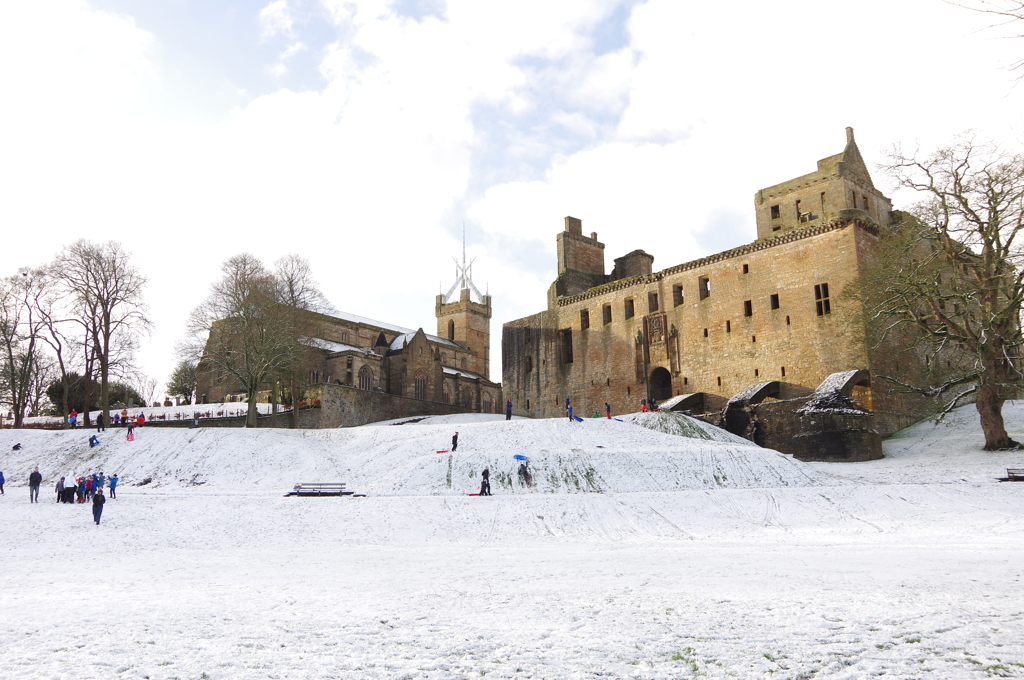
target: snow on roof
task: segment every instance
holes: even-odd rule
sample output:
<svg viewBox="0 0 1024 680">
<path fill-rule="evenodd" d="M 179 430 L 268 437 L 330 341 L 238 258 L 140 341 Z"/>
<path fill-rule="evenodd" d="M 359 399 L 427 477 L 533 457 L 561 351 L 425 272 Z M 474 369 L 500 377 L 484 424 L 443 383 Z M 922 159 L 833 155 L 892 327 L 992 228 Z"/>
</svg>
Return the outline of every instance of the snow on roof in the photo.
<svg viewBox="0 0 1024 680">
<path fill-rule="evenodd" d="M 344 312 L 336 312 L 328 316 L 357 324 L 373 326 L 379 328 L 399 333 L 410 333 L 415 332 L 411 329 L 391 324 Z"/>
<path fill-rule="evenodd" d="M 409 332 L 395 337 L 388 348 L 393 351 L 400 350 L 404 347 L 405 343 L 409 341 L 415 336 L 416 332 Z M 432 342 L 443 344 L 459 349 L 465 349 L 463 346 L 455 342 L 436 336 L 424 333 L 425 337 Z"/>
<path fill-rule="evenodd" d="M 300 338 L 299 342 L 307 346 L 325 350 L 332 353 L 348 351 L 354 351 L 366 354 L 374 354 L 374 352 L 368 348 L 359 347 L 318 338 L 313 338 L 306 337 Z"/>
<path fill-rule="evenodd" d="M 487 380 L 486 378 L 477 373 L 471 371 L 444 366 L 442 368 L 443 372 L 449 375 L 457 375 L 464 378 Z"/>
</svg>

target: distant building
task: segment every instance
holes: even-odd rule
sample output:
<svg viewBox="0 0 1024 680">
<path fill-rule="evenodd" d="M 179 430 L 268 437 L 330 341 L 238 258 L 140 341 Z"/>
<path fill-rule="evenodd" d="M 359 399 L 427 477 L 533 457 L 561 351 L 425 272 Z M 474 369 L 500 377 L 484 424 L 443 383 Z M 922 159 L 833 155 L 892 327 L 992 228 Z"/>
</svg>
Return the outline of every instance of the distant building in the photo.
<svg viewBox="0 0 1024 680">
<path fill-rule="evenodd" d="M 341 312 L 332 315 L 311 314 L 317 334 L 301 340 L 310 349 L 298 398 L 304 402 L 319 405 L 322 411 L 316 418 L 304 420 L 303 427 L 335 427 L 341 425 L 355 425 L 391 418 L 461 412 L 501 413 L 504 409 L 501 385 L 489 380 L 491 297 L 480 292 L 473 283 L 464 257 L 455 282 L 448 294 L 436 296 L 437 335 Z M 214 402 L 245 399 L 238 385 L 222 374 L 201 370 L 196 391 L 201 401 Z M 260 396 L 260 401 L 270 401 L 270 384 Z"/>
<path fill-rule="evenodd" d="M 879 434 L 888 434 L 919 419 L 926 406 L 871 378 L 879 369 L 890 375 L 906 374 L 925 359 L 914 352 L 868 346 L 858 303 L 842 295 L 880 242 L 879 225 L 890 221 L 892 202 L 875 188 L 849 127 L 845 150 L 818 162 L 816 171 L 755 193 L 757 240 L 740 247 L 655 272 L 652 255 L 638 249 L 614 260 L 612 271 L 606 274 L 604 248 L 596 233 L 585 236 L 581 220 L 566 216 L 564 230 L 557 235 L 558 277 L 549 290 L 546 310 L 503 325 L 503 387 L 519 415 L 539 417 L 562 416 L 566 396 L 570 396 L 578 414 L 603 413 L 607 401 L 616 413 L 638 411 L 641 399 L 654 399 L 680 410 L 717 415 L 717 421 L 760 443 L 797 453 L 796 435 L 848 449 L 844 453 L 800 452 L 804 458 L 861 459 L 881 456 Z M 824 415 L 800 424 L 797 412 L 816 391 L 831 390 L 865 410 L 865 416 L 827 427 L 850 431 L 842 444 L 821 431 Z M 776 401 L 791 401 L 786 406 L 767 406 Z"/>
</svg>

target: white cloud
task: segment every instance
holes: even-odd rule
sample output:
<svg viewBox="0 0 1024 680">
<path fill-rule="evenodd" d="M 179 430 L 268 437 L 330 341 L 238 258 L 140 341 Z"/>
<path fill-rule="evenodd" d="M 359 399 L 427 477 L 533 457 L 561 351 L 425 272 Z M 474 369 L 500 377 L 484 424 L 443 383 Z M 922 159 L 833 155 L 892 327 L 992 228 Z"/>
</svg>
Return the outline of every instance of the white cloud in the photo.
<svg viewBox="0 0 1024 680">
<path fill-rule="evenodd" d="M 294 37 L 293 25 L 294 21 L 288 0 L 273 0 L 259 12 L 259 17 L 262 33 L 264 39 L 280 35 Z"/>
</svg>

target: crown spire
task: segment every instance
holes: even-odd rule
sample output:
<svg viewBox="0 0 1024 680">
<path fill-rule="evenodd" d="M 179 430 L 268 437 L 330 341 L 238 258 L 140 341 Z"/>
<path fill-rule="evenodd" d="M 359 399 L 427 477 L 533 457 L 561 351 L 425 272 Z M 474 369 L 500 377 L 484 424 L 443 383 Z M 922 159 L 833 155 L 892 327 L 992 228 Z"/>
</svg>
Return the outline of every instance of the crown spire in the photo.
<svg viewBox="0 0 1024 680">
<path fill-rule="evenodd" d="M 475 260 L 475 257 L 467 262 L 466 255 L 466 247 L 465 224 L 463 221 L 463 233 L 462 258 L 461 263 L 453 257 L 456 265 L 456 279 L 454 284 L 442 298 L 442 302 L 446 304 L 452 301 L 458 291 L 460 295 L 462 290 L 469 289 L 471 292 L 471 299 L 478 303 L 483 303 L 483 296 L 474 284 L 472 280 L 472 265 Z"/>
</svg>

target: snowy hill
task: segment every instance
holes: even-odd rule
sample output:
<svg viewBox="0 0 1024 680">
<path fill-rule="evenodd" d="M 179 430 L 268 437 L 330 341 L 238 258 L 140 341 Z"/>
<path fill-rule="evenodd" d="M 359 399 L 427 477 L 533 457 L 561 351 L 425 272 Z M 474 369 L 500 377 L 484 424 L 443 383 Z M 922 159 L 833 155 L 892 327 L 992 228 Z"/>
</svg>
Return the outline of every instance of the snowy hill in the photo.
<svg viewBox="0 0 1024 680">
<path fill-rule="evenodd" d="M 834 485 L 844 483 L 778 452 L 761 448 L 721 430 L 677 414 L 637 414 L 626 422 L 589 418 L 580 423 L 557 419 L 505 421 L 502 416 L 446 416 L 403 425 L 381 424 L 348 429 L 306 431 L 214 428 L 186 429 L 140 428 L 134 442 L 126 442 L 123 429 L 99 434 L 102 445 L 90 450 L 87 431 L 3 431 L 0 446 L 9 451 L 14 441 L 21 441 L 23 450 L 7 454 L 4 471 L 12 483 L 21 483 L 37 464 L 47 480 L 93 472 L 118 473 L 126 486 L 151 478 L 153 486 L 188 486 L 200 484 L 215 488 L 252 488 L 289 490 L 295 482 L 345 481 L 351 490 L 374 495 L 461 495 L 478 491 L 482 469 L 490 468 L 494 493 L 554 493 L 672 491 L 683 489 L 748 488 Z M 528 487 L 518 479 L 516 455 L 527 455 L 534 483 Z M 454 431 L 460 431 L 458 452 L 447 452 Z"/>
</svg>

